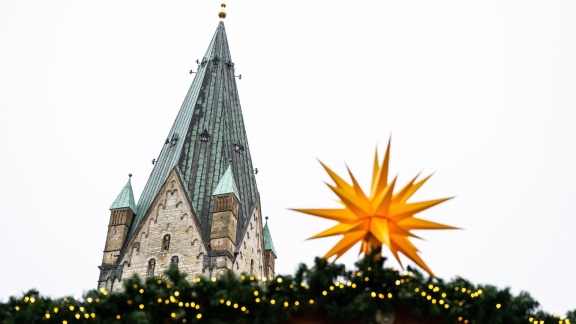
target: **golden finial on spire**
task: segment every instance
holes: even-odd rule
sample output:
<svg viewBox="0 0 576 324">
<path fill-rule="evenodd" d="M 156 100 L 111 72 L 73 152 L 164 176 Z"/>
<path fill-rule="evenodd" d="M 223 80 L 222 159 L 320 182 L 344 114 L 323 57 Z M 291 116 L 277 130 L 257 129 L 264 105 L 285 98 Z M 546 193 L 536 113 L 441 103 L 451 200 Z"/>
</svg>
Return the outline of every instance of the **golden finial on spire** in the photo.
<svg viewBox="0 0 576 324">
<path fill-rule="evenodd" d="M 226 15 L 225 7 L 226 9 L 226 5 L 225 1 L 227 0 L 222 0 L 221 9 L 219 13 L 218 14 L 219 18 L 223 20 L 224 18 L 225 20 L 227 13 Z"/>
</svg>

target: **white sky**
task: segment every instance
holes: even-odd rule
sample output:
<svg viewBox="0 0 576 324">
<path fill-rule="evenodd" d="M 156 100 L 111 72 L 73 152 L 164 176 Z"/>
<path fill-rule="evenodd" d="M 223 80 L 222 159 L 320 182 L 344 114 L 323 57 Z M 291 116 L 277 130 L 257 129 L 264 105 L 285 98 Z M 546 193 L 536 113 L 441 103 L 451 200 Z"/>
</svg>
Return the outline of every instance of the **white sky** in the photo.
<svg viewBox="0 0 576 324">
<path fill-rule="evenodd" d="M 576 2 L 568 0 L 400 1 L 229 1 L 229 16 L 225 22 L 236 71 L 244 76 L 238 85 L 254 165 L 261 171 L 257 176 L 264 214 L 270 216 L 269 224 L 278 254 L 277 273 L 293 273 L 299 262 L 311 264 L 314 257 L 324 255 L 336 239 L 304 240 L 334 223 L 293 212 L 286 209 L 335 207 L 335 197 L 322 182 L 329 180 L 316 158 L 344 175 L 346 162 L 364 186 L 368 185 L 375 146 L 383 151 L 388 138 L 392 134 L 391 174 L 400 174 L 400 185 L 420 171 L 435 174 L 415 199 L 429 199 L 450 196 L 458 197 L 420 214 L 423 218 L 464 228 L 464 230 L 417 232 L 427 240 L 415 242 L 424 260 L 438 276 L 448 279 L 458 275 L 475 282 L 511 287 L 515 294 L 526 289 L 548 312 L 574 310 L 576 202 L 576 99 L 574 92 L 576 85 Z M 217 26 L 218 1 L 135 1 L 24 0 L 0 2 L 0 238 L 3 254 L 0 266 L 0 301 L 33 287 L 48 295 L 79 294 L 96 286 L 109 217 L 109 207 L 131 174 L 137 200 L 144 185 L 193 77 L 188 72 L 203 55 Z M 341 260 L 350 266 L 357 258 L 356 248 Z"/>
</svg>

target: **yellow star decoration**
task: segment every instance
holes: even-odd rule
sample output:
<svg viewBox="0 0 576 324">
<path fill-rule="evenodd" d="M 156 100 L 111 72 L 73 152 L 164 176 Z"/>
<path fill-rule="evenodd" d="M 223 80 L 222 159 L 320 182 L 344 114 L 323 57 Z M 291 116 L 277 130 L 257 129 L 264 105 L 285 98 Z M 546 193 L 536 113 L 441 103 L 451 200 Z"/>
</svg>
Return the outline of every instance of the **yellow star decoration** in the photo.
<svg viewBox="0 0 576 324">
<path fill-rule="evenodd" d="M 409 231 L 425 229 L 457 229 L 453 227 L 413 217 L 415 214 L 452 198 L 446 198 L 410 203 L 406 201 L 431 177 L 429 176 L 417 182 L 418 175 L 414 178 L 399 191 L 394 194 L 396 177 L 388 184 L 388 173 L 390 146 L 390 141 L 381 166 L 378 162 L 378 151 L 375 155 L 370 196 L 366 195 L 348 168 L 352 183 L 350 184 L 345 181 L 324 164 L 320 162 L 334 182 L 335 186 L 327 184 L 334 193 L 340 198 L 340 202 L 344 205 L 344 209 L 292 209 L 299 212 L 338 221 L 337 225 L 311 237 L 310 239 L 339 235 L 345 235 L 323 258 L 327 259 L 336 255 L 335 261 L 357 243 L 361 242 L 360 253 L 369 254 L 372 249 L 381 248 L 383 244 L 387 245 L 402 267 L 398 254 L 399 251 L 434 277 L 432 272 L 420 257 L 416 248 L 408 237 L 420 238 Z"/>
</svg>

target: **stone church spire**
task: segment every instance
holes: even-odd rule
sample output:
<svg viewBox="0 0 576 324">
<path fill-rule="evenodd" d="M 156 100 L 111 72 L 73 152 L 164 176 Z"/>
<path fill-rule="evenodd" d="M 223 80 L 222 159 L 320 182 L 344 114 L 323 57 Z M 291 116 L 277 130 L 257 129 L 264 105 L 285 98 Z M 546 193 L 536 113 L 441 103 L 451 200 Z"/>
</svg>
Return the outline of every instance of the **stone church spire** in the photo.
<svg viewBox="0 0 576 324">
<path fill-rule="evenodd" d="M 228 166 L 229 160 L 238 188 L 239 199 L 242 207 L 238 216 L 238 233 L 242 233 L 248 218 L 258 199 L 258 193 L 236 83 L 235 66 L 230 53 L 224 23 L 220 22 L 203 59 L 198 62 L 197 72 L 174 123 L 162 148 L 153 170 L 138 202 L 136 217 L 130 232 L 132 235 L 140 223 L 170 172 L 176 169 L 183 183 L 195 214 L 200 224 L 205 237 L 209 237 L 213 204 L 212 194 L 218 183 Z"/>
<path fill-rule="evenodd" d="M 236 84 L 235 65 L 230 54 L 224 22 L 220 22 L 204 56 L 197 66 L 194 79 L 157 158 L 153 160 L 154 166 L 137 204 L 134 203 L 130 179 L 111 207 L 110 223 L 102 263 L 100 267 L 99 288 L 118 289 L 121 281 L 135 274 L 145 278 L 161 274 L 173 263 L 193 279 L 199 276 L 217 276 L 228 270 L 260 276 L 273 275 L 276 256 L 268 228 L 264 231 L 260 201 Z"/>
</svg>

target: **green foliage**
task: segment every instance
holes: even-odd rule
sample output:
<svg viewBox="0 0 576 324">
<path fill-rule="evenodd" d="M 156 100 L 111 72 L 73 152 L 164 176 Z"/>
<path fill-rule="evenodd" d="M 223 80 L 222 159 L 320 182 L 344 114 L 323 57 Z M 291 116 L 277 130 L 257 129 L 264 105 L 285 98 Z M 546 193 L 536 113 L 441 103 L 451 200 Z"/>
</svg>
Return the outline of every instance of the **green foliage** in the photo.
<svg viewBox="0 0 576 324">
<path fill-rule="evenodd" d="M 190 323 L 197 322 L 220 323 L 287 323 L 292 316 L 303 311 L 319 312 L 335 320 L 345 322 L 353 318 L 361 318 L 366 323 L 374 322 L 377 313 L 390 311 L 410 313 L 436 323 L 453 323 L 457 322 L 506 324 L 538 322 L 543 323 L 576 323 L 576 310 L 569 312 L 562 318 L 546 313 L 539 309 L 539 304 L 527 293 L 523 292 L 514 297 L 508 288 L 502 289 L 488 285 L 475 285 L 464 279 L 457 278 L 447 282 L 440 279 L 428 277 L 413 269 L 403 272 L 384 267 L 385 258 L 379 258 L 375 254 L 356 262 L 355 270 L 349 271 L 342 265 L 334 264 L 320 258 L 316 258 L 314 267 L 310 268 L 302 264 L 293 276 L 278 276 L 274 278 L 255 278 L 249 275 L 238 277 L 230 271 L 215 280 L 200 278 L 190 281 L 174 266 L 165 273 L 164 280 L 157 277 L 148 278 L 144 281 L 136 276 L 124 281 L 122 291 L 108 293 L 103 290 L 91 290 L 78 300 L 71 297 L 56 299 L 43 297 L 35 290 L 28 291 L 20 298 L 12 297 L 5 303 L 0 303 L 0 323 L 38 323 L 42 322 L 67 323 L 93 322 L 98 323 Z"/>
</svg>

